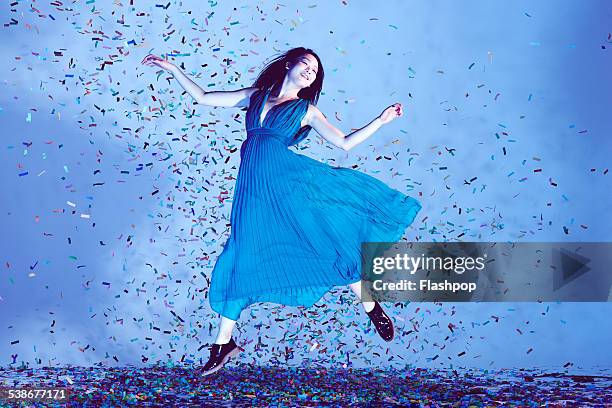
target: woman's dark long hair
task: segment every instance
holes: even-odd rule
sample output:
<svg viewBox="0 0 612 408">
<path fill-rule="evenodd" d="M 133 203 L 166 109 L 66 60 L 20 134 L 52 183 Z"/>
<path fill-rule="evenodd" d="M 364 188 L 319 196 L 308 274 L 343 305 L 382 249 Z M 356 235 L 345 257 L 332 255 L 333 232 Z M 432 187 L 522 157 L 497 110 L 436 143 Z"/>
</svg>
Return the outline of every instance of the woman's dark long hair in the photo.
<svg viewBox="0 0 612 408">
<path fill-rule="evenodd" d="M 271 60 L 259 74 L 253 86 L 260 89 L 273 91 L 276 90 L 280 91 L 284 79 L 287 73 L 286 64 L 290 63 L 292 68 L 295 63 L 299 62 L 299 58 L 307 54 L 314 56 L 318 63 L 318 70 L 314 81 L 309 87 L 303 88 L 298 92 L 298 97 L 307 100 L 314 105 L 317 104 L 323 83 L 324 75 L 324 71 L 322 63 L 318 55 L 311 49 L 302 47 L 298 47 L 289 50 L 277 57 Z M 294 145 L 306 138 L 312 127 L 307 125 L 300 129 L 293 138 L 290 145 Z"/>
</svg>

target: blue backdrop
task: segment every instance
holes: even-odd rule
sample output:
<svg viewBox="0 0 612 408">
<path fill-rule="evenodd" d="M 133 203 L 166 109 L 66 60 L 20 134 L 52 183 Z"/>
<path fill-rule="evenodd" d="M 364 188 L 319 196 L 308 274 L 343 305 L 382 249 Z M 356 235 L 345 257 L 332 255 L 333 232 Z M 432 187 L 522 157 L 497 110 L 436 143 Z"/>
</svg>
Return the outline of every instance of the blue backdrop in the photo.
<svg viewBox="0 0 612 408">
<path fill-rule="evenodd" d="M 1 220 L 4 233 L 0 282 L 0 365 L 190 363 L 208 356 L 202 345 L 215 339 L 217 316 L 210 310 L 206 296 L 212 267 L 229 232 L 228 220 L 244 127 L 243 110 L 196 106 L 168 74 L 138 64 L 147 53 L 168 54 L 206 90 L 228 90 L 249 86 L 268 58 L 295 45 L 313 48 L 321 57 L 327 74 L 319 106 L 334 125 L 346 132 L 365 125 L 393 102 L 403 102 L 406 114 L 348 153 L 332 147 L 313 132 L 298 148 L 302 153 L 335 165 L 354 166 L 419 199 L 424 207 L 404 238 L 410 241 L 611 241 L 610 109 L 611 7 L 606 1 L 466 2 L 360 1 L 259 2 L 258 6 L 232 1 L 111 2 L 91 0 L 81 2 L 6 3 L 1 9 L 0 121 L 3 132 L 0 164 L 2 181 Z M 611 367 L 610 303 L 574 304 L 406 304 L 389 308 L 401 334 L 391 346 L 367 329 L 367 317 L 347 288 L 338 288 L 309 310 L 261 304 L 244 311 L 237 336 L 247 349 L 241 359 L 258 363 L 387 366 L 561 367 Z"/>
</svg>

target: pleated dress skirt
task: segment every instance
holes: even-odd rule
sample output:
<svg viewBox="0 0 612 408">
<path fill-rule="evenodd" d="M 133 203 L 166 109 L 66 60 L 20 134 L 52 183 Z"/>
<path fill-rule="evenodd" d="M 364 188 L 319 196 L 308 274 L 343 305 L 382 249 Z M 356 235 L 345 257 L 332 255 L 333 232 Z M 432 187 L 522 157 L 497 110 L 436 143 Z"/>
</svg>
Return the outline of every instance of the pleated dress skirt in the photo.
<svg viewBox="0 0 612 408">
<path fill-rule="evenodd" d="M 347 285 L 360 280 L 361 254 L 361 242 L 397 242 L 422 208 L 417 200 L 389 187 L 378 179 L 352 169 L 330 166 L 288 149 L 308 107 L 308 101 L 301 99 L 286 102 L 273 107 L 261 123 L 259 116 L 269 93 L 266 89 L 254 92 L 246 117 L 247 137 L 241 147 L 241 160 L 236 183 L 230 218 L 232 230 L 214 267 L 209 292 L 211 308 L 223 316 L 237 321 L 243 309 L 254 303 L 269 302 L 287 305 L 310 307 L 333 287 Z"/>
</svg>

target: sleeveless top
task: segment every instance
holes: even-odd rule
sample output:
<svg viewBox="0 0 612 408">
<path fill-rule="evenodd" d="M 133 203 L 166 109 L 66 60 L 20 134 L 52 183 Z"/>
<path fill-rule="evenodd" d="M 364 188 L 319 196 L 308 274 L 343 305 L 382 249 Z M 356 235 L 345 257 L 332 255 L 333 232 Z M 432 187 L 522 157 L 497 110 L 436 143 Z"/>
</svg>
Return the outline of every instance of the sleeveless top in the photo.
<svg viewBox="0 0 612 408">
<path fill-rule="evenodd" d="M 301 122 L 307 112 L 309 105 L 309 101 L 305 99 L 301 98 L 285 101 L 272 107 L 267 113 L 263 121 L 260 121 L 262 111 L 269 97 L 271 90 L 265 90 L 261 89 L 256 91 L 251 95 L 249 107 L 246 114 L 246 123 L 247 137 L 252 137 L 258 134 L 265 134 L 276 138 L 288 146 L 292 146 L 300 142 L 306 138 L 311 129 L 310 126 L 301 127 Z"/>
</svg>

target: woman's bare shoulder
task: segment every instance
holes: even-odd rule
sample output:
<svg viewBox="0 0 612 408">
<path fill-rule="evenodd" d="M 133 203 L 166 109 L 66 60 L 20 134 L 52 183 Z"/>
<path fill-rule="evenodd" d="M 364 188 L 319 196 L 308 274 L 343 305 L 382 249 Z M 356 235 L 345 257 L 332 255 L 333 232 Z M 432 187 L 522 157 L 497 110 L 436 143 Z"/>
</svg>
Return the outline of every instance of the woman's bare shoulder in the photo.
<svg viewBox="0 0 612 408">
<path fill-rule="evenodd" d="M 249 88 L 244 88 L 242 89 L 246 94 L 249 98 L 256 92 L 260 90 L 259 88 L 255 87 L 247 87 Z"/>
<path fill-rule="evenodd" d="M 204 105 L 210 106 L 233 107 L 249 107 L 251 100 L 251 96 L 259 89 L 254 87 L 245 88 L 229 91 L 213 91 L 205 92 L 198 102 Z"/>
<path fill-rule="evenodd" d="M 306 99 L 304 99 L 304 100 L 307 105 L 306 113 L 302 121 L 302 126 L 311 125 L 312 122 L 314 117 L 321 114 L 320 110 L 313 103 Z"/>
<path fill-rule="evenodd" d="M 232 91 L 236 96 L 238 101 L 235 106 L 238 107 L 248 108 L 251 103 L 252 97 L 259 89 L 255 87 L 249 87 L 240 89 Z"/>
</svg>

